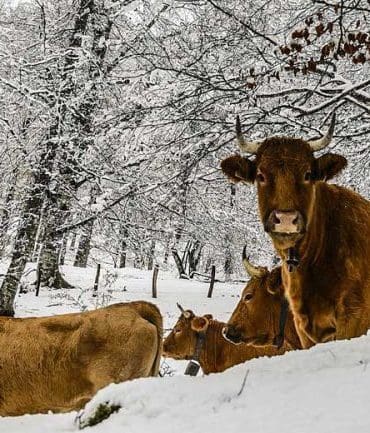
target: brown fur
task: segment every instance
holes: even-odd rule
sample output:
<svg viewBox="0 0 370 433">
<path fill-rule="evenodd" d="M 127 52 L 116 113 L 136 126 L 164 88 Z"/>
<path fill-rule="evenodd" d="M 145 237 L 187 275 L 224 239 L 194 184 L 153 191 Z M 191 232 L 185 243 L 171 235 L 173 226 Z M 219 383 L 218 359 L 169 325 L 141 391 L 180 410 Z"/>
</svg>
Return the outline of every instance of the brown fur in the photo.
<svg viewBox="0 0 370 433">
<path fill-rule="evenodd" d="M 222 330 L 226 324 L 212 319 L 212 315 L 198 316 L 194 316 L 194 313 L 188 310 L 191 314 L 190 318 L 186 319 L 182 313 L 175 326 L 170 334 L 166 338 L 163 345 L 164 355 L 171 358 L 183 360 L 191 360 L 196 349 L 197 335 L 198 332 L 205 332 L 205 341 L 199 356 L 199 362 L 202 369 L 205 374 L 222 372 L 228 368 L 251 359 L 263 356 L 272 356 L 284 353 L 285 349 L 283 348 L 279 350 L 273 347 L 255 347 L 244 344 L 236 345 L 224 339 L 222 334 Z"/>
<path fill-rule="evenodd" d="M 342 156 L 330 154 L 315 158 L 307 142 L 299 139 L 273 137 L 265 140 L 258 152 L 254 161 L 248 159 L 248 164 L 241 163 L 242 156 L 234 156 L 222 161 L 221 165 L 225 174 L 233 181 L 242 180 L 236 174 L 242 172 L 244 181 L 252 182 L 257 181 L 259 208 L 262 221 L 267 232 L 269 216 L 273 210 L 298 210 L 303 217 L 304 229 L 299 233 L 288 236 L 270 233 L 275 247 L 282 258 L 287 259 L 287 248 L 295 247 L 300 258 L 300 264 L 294 272 L 289 273 L 284 261 L 282 274 L 285 292 L 290 304 L 299 336 L 304 347 L 309 347 L 316 343 L 336 339 L 349 338 L 365 334 L 370 325 L 370 203 L 354 192 L 342 187 L 325 183 L 346 166 L 346 160 Z M 258 173 L 262 173 L 264 182 L 258 177 Z M 304 179 L 310 173 L 309 181 Z M 236 165 L 235 158 L 239 160 Z"/>
<path fill-rule="evenodd" d="M 28 413 L 63 412 L 80 409 L 101 388 L 112 382 L 116 383 L 140 377 L 153 376 L 158 374 L 162 340 L 162 316 L 155 305 L 145 302 L 133 302 L 113 305 L 93 311 L 48 317 L 30 318 L 0 318 L 0 416 L 13 416 Z"/>
<path fill-rule="evenodd" d="M 233 335 L 238 335 L 241 340 L 248 344 L 259 346 L 272 346 L 275 337 L 279 332 L 279 324 L 281 304 L 284 294 L 281 277 L 281 268 L 277 267 L 270 272 L 265 268 L 265 273 L 260 277 L 252 277 L 242 292 L 241 298 L 227 324 L 228 330 L 233 329 Z M 289 310 L 285 327 L 284 351 L 289 350 L 302 348 L 294 323 L 292 314 Z"/>
</svg>

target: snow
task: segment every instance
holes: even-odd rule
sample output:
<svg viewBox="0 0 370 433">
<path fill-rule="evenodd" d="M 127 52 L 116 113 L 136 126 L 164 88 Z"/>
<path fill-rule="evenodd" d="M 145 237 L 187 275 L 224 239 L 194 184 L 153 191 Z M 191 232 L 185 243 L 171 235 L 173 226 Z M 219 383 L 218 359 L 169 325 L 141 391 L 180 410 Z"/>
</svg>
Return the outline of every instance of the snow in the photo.
<svg viewBox="0 0 370 433">
<path fill-rule="evenodd" d="M 167 360 L 175 371 L 175 376 L 160 378 L 144 378 L 120 384 L 113 384 L 101 390 L 86 407 L 80 417 L 82 422 L 92 415 L 99 404 L 107 402 L 120 405 L 121 409 L 97 426 L 85 429 L 99 433 L 141 433 L 150 428 L 151 433 L 194 432 L 244 432 L 327 433 L 370 432 L 370 420 L 368 405 L 370 394 L 370 335 L 355 339 L 319 345 L 307 351 L 294 351 L 279 357 L 255 359 L 221 373 L 207 376 L 187 377 L 182 375 L 186 363 Z M 179 302 L 199 314 L 212 313 L 220 320 L 226 320 L 236 303 L 243 284 L 216 283 L 212 300 L 206 297 L 208 284 L 195 281 L 179 280 L 170 273 L 160 272 L 158 283 L 158 300 L 151 299 L 151 272 L 134 269 L 114 270 L 117 279 L 107 278 L 112 273 L 112 269 L 103 269 L 99 302 L 105 301 L 114 302 L 142 299 L 154 301 L 160 308 L 164 317 L 165 329 L 173 326 L 179 314 L 175 304 Z M 80 269 L 67 266 L 63 269 L 68 275 L 69 281 L 81 287 L 70 292 L 67 302 L 64 296 L 65 292 L 54 293 L 44 290 L 37 299 L 33 293 L 23 294 L 17 301 L 17 314 L 22 316 L 55 314 L 70 311 L 78 311 L 82 308 L 95 308 L 97 301 L 90 295 L 96 269 Z M 0 418 L 0 430 L 9 433 L 78 432 L 77 412 L 67 414 L 28 415 L 20 417 Z"/>
</svg>

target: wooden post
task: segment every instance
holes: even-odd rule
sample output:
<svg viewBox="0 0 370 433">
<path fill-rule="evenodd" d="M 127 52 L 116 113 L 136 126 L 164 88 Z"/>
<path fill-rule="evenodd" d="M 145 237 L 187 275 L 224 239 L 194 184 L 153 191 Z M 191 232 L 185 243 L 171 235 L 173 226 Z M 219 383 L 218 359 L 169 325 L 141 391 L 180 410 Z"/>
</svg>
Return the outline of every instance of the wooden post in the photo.
<svg viewBox="0 0 370 433">
<path fill-rule="evenodd" d="M 152 296 L 153 298 L 157 298 L 157 281 L 159 269 L 159 265 L 157 264 L 156 263 L 153 270 L 152 283 Z"/>
<path fill-rule="evenodd" d="M 37 268 L 37 272 L 36 289 L 35 296 L 39 296 L 40 287 L 41 283 L 41 270 L 39 264 Z"/>
<path fill-rule="evenodd" d="M 211 270 L 211 278 L 210 285 L 207 297 L 210 298 L 212 297 L 214 285 L 215 279 L 215 272 L 216 270 L 215 265 L 212 265 Z"/>
<path fill-rule="evenodd" d="M 100 273 L 101 265 L 99 264 L 97 264 L 97 270 L 94 284 L 93 289 L 93 295 L 91 296 L 96 297 L 97 295 L 98 288 Z"/>
</svg>

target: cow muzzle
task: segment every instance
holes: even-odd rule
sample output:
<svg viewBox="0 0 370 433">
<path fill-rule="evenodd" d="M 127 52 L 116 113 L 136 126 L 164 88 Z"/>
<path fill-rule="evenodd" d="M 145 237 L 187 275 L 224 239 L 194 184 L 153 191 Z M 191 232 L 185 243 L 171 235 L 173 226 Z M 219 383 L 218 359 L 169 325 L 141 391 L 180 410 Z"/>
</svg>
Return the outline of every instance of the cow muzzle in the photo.
<svg viewBox="0 0 370 433">
<path fill-rule="evenodd" d="M 237 345 L 242 343 L 243 342 L 242 338 L 242 334 L 234 327 L 229 325 L 225 326 L 222 330 L 222 334 L 225 339 L 233 344 Z"/>
<path fill-rule="evenodd" d="M 302 233 L 304 230 L 304 220 L 302 215 L 299 211 L 293 210 L 273 210 L 270 214 L 265 225 L 265 230 L 271 234 L 275 233 L 277 234 L 292 235 Z"/>
</svg>

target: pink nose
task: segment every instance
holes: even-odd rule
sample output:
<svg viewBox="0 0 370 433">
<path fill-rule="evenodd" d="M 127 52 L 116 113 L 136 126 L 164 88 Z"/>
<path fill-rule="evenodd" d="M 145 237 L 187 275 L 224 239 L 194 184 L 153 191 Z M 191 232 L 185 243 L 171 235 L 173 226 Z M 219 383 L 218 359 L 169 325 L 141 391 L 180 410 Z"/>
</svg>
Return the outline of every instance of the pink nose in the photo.
<svg viewBox="0 0 370 433">
<path fill-rule="evenodd" d="M 275 225 L 274 230 L 275 232 L 286 233 L 297 233 L 299 230 L 298 224 L 299 218 L 299 213 L 296 211 L 274 211 L 274 221 Z"/>
</svg>

